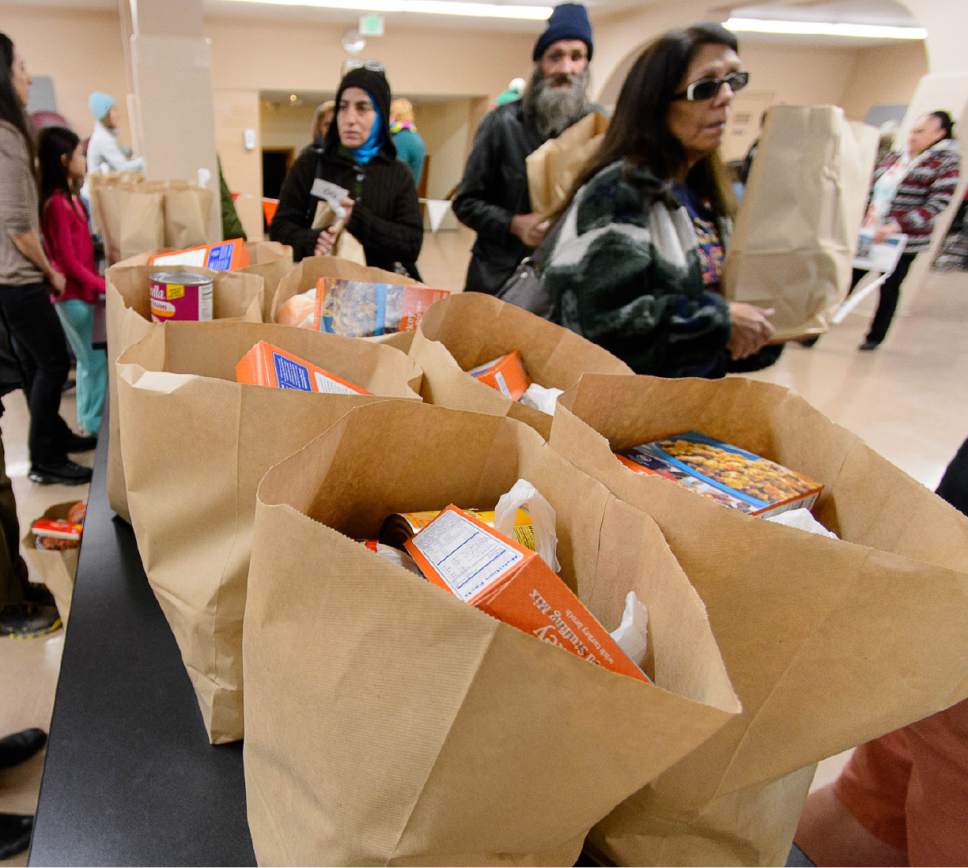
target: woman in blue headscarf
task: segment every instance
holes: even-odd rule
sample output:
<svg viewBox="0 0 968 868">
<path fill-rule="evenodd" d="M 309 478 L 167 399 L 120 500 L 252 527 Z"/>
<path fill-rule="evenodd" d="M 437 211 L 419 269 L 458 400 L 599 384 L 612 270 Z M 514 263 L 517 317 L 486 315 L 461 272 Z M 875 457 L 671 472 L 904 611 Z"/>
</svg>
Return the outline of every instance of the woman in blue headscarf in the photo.
<svg viewBox="0 0 968 868">
<path fill-rule="evenodd" d="M 331 252 L 335 238 L 331 230 L 315 230 L 311 228 L 318 200 L 311 192 L 317 177 L 348 189 L 349 195 L 342 204 L 348 213 L 346 228 L 362 245 L 369 265 L 418 277 L 416 262 L 422 244 L 423 228 L 413 177 L 407 166 L 397 160 L 388 122 L 391 94 L 389 85 L 383 73 L 367 68 L 358 68 L 347 73 L 341 81 L 336 97 L 336 119 L 330 126 L 324 147 L 311 146 L 303 151 L 290 170 L 282 188 L 278 209 L 269 230 L 271 239 L 290 245 L 297 261 L 309 255 L 325 255 Z"/>
</svg>

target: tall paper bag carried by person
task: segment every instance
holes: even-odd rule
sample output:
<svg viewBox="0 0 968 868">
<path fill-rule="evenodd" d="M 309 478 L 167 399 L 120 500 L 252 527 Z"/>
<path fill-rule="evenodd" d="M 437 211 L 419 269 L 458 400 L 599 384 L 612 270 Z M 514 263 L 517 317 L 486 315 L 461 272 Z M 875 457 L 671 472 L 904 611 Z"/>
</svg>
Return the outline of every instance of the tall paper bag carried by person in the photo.
<svg viewBox="0 0 968 868">
<path fill-rule="evenodd" d="M 854 253 L 866 203 L 876 150 L 877 129 L 845 120 L 843 109 L 833 106 L 775 106 L 770 108 L 726 257 L 722 288 L 727 299 L 773 309 L 774 343 L 825 332 L 850 285 Z"/>
<path fill-rule="evenodd" d="M 246 687 L 244 752 L 249 826 L 259 864 L 573 865 L 589 826 L 629 792 L 702 742 L 738 710 L 701 604 L 650 519 L 617 500 L 550 450 L 537 433 L 514 420 L 406 402 L 382 402 L 355 409 L 299 452 L 267 472 L 259 488 L 243 642 Z M 387 515 L 461 503 L 489 508 L 520 479 L 527 479 L 555 509 L 561 579 L 582 598 L 585 585 L 600 589 L 589 609 L 607 630 L 617 627 L 632 589 L 649 610 L 651 656 L 646 665 L 657 686 L 603 668 L 487 615 L 422 578 L 376 555 L 356 540 L 374 538 Z"/>
<path fill-rule="evenodd" d="M 783 865 L 812 777 L 815 762 L 949 706 L 968 694 L 967 519 L 786 388 L 739 378 L 713 381 L 591 375 L 560 399 L 551 436 L 552 447 L 657 521 L 703 601 L 745 711 L 696 752 L 619 807 L 592 833 L 595 846 L 620 864 L 698 865 Z M 698 429 L 800 472 L 825 486 L 811 513 L 840 540 L 784 527 L 722 505 L 667 479 L 632 472 L 612 452 L 688 429 Z"/>
<path fill-rule="evenodd" d="M 196 694 L 204 726 L 213 744 L 237 740 L 243 736 L 243 685 L 241 663 L 241 637 L 256 487 L 264 472 L 359 404 L 390 399 L 418 402 L 420 373 L 406 355 L 394 349 L 363 341 L 270 324 L 219 321 L 203 323 L 173 323 L 155 329 L 118 359 L 117 368 L 122 455 L 132 524 L 148 580 L 171 627 Z M 328 394 L 237 383 L 237 364 L 263 341 L 282 351 L 289 361 L 297 357 L 371 394 Z M 384 456 L 373 454 L 373 468 L 379 467 Z"/>
<path fill-rule="evenodd" d="M 599 112 L 592 112 L 567 129 L 556 138 L 550 139 L 529 155 L 526 160 L 529 195 L 533 212 L 544 215 L 551 215 L 566 203 L 572 187 L 585 164 L 596 152 L 609 126 L 609 119 Z"/>
<path fill-rule="evenodd" d="M 153 270 L 146 265 L 150 254 L 143 254 L 109 267 L 106 277 L 106 327 L 109 352 L 109 402 L 112 410 L 109 416 L 109 443 L 107 489 L 110 506 L 124 521 L 130 521 L 120 443 L 120 416 L 118 409 L 118 388 L 115 361 L 121 353 L 144 337 L 153 329 L 163 327 L 151 321 L 149 298 L 149 277 Z M 213 280 L 213 319 L 236 319 L 260 322 L 264 303 L 264 286 L 261 276 L 239 272 L 206 272 Z"/>
</svg>

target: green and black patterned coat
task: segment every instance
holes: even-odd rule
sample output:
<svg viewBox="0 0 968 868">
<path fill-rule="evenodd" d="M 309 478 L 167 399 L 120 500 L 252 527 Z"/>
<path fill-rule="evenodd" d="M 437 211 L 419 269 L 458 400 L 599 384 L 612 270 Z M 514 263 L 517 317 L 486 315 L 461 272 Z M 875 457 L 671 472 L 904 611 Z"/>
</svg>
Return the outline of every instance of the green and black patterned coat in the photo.
<svg viewBox="0 0 968 868">
<path fill-rule="evenodd" d="M 677 202 L 668 186 L 643 169 L 629 169 L 620 161 L 607 166 L 582 187 L 563 219 L 543 269 L 543 282 L 555 300 L 555 321 L 611 351 L 638 373 L 670 377 L 689 376 L 720 376 L 725 372 L 726 348 L 731 332 L 727 301 L 718 293 L 705 288 L 695 232 L 688 211 Z M 729 221 L 717 221 L 724 248 L 728 240 Z"/>
</svg>

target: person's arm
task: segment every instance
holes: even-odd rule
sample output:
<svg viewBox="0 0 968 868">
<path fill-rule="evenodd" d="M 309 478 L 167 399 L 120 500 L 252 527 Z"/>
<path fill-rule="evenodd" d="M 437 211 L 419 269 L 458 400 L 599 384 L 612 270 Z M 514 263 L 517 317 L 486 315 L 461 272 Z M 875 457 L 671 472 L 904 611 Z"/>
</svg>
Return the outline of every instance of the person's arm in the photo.
<svg viewBox="0 0 968 868">
<path fill-rule="evenodd" d="M 958 183 L 960 174 L 960 159 L 956 153 L 949 152 L 945 157 L 931 184 L 926 201 L 921 206 L 909 210 L 893 209 L 890 216 L 898 225 L 902 232 L 923 235 L 931 229 L 936 216 L 945 210 L 950 203 Z"/>
<path fill-rule="evenodd" d="M 418 258 L 422 244 L 423 225 L 412 174 L 406 165 L 395 161 L 393 165 L 401 171 L 396 173 L 397 190 L 393 198 L 391 213 L 385 216 L 375 214 L 366 204 L 366 197 L 355 204 L 346 228 L 364 247 L 378 248 L 400 263 L 413 263 Z"/>
<path fill-rule="evenodd" d="M 498 163 L 502 158 L 499 146 L 499 117 L 494 110 L 481 123 L 453 204 L 453 210 L 458 219 L 481 236 L 496 242 L 505 243 L 512 240 L 511 225 L 513 213 L 489 200 L 502 187 Z"/>
<path fill-rule="evenodd" d="M 312 217 L 306 218 L 310 205 L 315 202 L 311 194 L 311 189 L 315 175 L 316 152 L 308 148 L 295 162 L 286 177 L 280 195 L 279 204 L 269 229 L 270 239 L 291 246 L 296 260 L 313 255 L 316 242 L 320 232 L 310 228 Z"/>
<path fill-rule="evenodd" d="M 106 130 L 99 137 L 99 147 L 98 151 L 100 159 L 107 163 L 112 172 L 133 171 L 142 171 L 144 167 L 144 161 L 143 157 L 128 158 L 121 148 L 115 136 L 110 131 Z"/>
<path fill-rule="evenodd" d="M 76 214 L 72 213 L 71 206 L 62 196 L 52 196 L 45 205 L 43 216 L 43 234 L 48 249 L 64 275 L 78 285 L 84 295 L 90 300 L 105 291 L 104 278 L 97 274 L 84 259 L 83 252 L 75 249 L 70 226 L 73 220 L 78 219 Z"/>
<path fill-rule="evenodd" d="M 561 323 L 612 352 L 637 372 L 669 374 L 702 366 L 727 347 L 731 333 L 728 303 L 716 292 L 689 293 L 680 284 L 700 277 L 658 259 L 651 234 L 645 227 L 613 223 L 557 243 L 542 276 L 555 299 Z"/>
<path fill-rule="evenodd" d="M 65 285 L 64 277 L 53 269 L 44 251 L 36 225 L 36 216 L 32 211 L 31 203 L 36 199 L 32 189 L 34 182 L 28 163 L 28 153 L 19 133 L 5 127 L 0 127 L 0 221 L 2 226 L 19 252 L 42 272 L 56 293 L 62 293 Z"/>
</svg>

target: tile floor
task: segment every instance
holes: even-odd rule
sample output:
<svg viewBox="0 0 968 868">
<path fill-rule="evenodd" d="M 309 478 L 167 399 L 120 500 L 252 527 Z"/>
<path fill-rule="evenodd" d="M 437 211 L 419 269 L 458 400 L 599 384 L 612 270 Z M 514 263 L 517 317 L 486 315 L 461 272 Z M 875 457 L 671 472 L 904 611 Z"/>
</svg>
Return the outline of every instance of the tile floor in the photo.
<svg viewBox="0 0 968 868">
<path fill-rule="evenodd" d="M 949 458 L 968 434 L 968 403 L 964 399 L 968 368 L 968 346 L 963 337 L 968 316 L 968 274 L 933 274 L 902 310 L 886 343 L 875 353 L 857 352 L 873 307 L 870 301 L 810 350 L 789 346 L 776 366 L 753 376 L 796 389 L 828 416 L 859 434 L 873 447 L 926 486 L 935 487 Z M 63 631 L 46 639 L 26 640 L 0 639 L 0 734 L 32 726 L 48 727 L 64 637 Z M 7 412 L 1 421 L 9 474 L 13 479 L 21 521 L 24 526 L 51 504 L 86 496 L 86 488 L 38 487 L 27 480 L 26 409 L 20 392 L 5 397 Z M 473 234 L 462 229 L 427 236 L 419 264 L 426 283 L 447 288 L 462 285 Z M 0 811 L 31 813 L 36 802 L 42 770 L 42 756 L 21 767 L 0 773 Z M 822 762 L 813 786 L 832 781 L 845 761 L 846 753 Z M 66 395 L 61 407 L 66 420 L 74 422 L 73 395 Z M 26 854 L 0 865 L 26 865 Z"/>
</svg>

